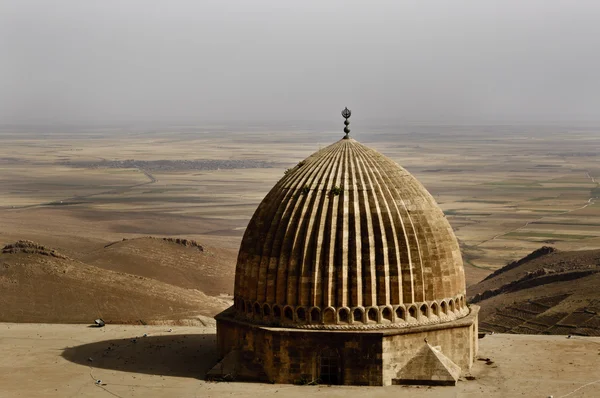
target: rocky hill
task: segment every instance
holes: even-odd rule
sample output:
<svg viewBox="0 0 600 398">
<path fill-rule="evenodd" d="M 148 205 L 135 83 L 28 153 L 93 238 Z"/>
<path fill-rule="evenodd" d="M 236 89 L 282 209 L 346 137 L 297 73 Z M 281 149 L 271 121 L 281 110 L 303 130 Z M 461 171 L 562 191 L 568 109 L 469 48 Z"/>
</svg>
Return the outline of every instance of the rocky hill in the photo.
<svg viewBox="0 0 600 398">
<path fill-rule="evenodd" d="M 28 240 L 20 240 L 12 244 L 7 245 L 2 248 L 2 254 L 13 254 L 17 253 L 38 254 L 63 259 L 70 259 L 65 255 L 58 253 L 55 249 L 50 249 L 44 246 Z"/>
<path fill-rule="evenodd" d="M 509 264 L 495 272 L 479 283 L 468 288 L 470 302 L 481 306 L 480 319 L 480 330 L 491 332 L 537 334 L 567 334 L 591 336 L 600 336 L 600 250 L 562 252 L 550 247 L 542 247 L 520 260 Z"/>
<path fill-rule="evenodd" d="M 193 241 L 182 239 L 160 239 L 148 237 L 115 242 L 78 258 L 72 258 L 53 248 L 49 248 L 31 241 L 20 241 L 7 245 L 0 250 L 0 322 L 34 322 L 69 323 L 90 322 L 99 317 L 108 322 L 121 323 L 158 323 L 195 319 L 199 316 L 211 317 L 228 306 L 230 301 L 226 294 L 232 291 L 234 260 L 231 253 L 206 248 Z"/>
</svg>

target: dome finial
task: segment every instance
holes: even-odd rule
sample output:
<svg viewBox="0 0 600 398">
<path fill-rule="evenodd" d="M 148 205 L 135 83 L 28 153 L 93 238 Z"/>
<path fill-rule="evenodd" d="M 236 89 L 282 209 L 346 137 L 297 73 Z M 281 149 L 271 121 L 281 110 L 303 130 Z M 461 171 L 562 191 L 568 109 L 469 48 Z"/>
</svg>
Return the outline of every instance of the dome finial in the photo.
<svg viewBox="0 0 600 398">
<path fill-rule="evenodd" d="M 346 107 L 345 108 L 341 113 L 341 114 L 345 119 L 344 123 L 345 125 L 344 131 L 346 135 L 342 138 L 347 139 L 349 138 L 350 129 L 348 128 L 349 124 L 350 124 L 348 120 L 351 115 L 351 111 Z"/>
</svg>

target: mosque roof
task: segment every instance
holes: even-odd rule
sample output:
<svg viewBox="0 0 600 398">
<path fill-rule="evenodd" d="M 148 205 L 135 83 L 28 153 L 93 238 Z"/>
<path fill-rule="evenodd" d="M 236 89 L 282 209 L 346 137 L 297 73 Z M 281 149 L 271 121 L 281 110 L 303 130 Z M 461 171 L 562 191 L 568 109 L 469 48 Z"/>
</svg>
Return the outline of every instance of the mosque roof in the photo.
<svg viewBox="0 0 600 398">
<path fill-rule="evenodd" d="M 389 158 L 349 137 L 346 117 L 346 136 L 337 142 L 316 152 L 287 171 L 259 205 L 247 228 L 241 244 L 237 263 L 234 294 L 236 310 L 257 322 L 301 327 L 370 328 L 407 326 L 449 321 L 466 315 L 464 271 L 460 249 L 450 224 L 432 196 L 414 176 Z"/>
</svg>

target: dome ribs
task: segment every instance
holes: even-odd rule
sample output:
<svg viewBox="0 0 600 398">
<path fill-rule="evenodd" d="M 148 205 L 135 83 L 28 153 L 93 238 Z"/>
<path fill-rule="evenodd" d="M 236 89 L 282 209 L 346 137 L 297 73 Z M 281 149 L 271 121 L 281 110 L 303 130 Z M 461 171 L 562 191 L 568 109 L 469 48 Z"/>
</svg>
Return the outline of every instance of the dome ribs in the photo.
<svg viewBox="0 0 600 398">
<path fill-rule="evenodd" d="M 323 238 L 326 232 L 330 200 L 327 195 L 323 195 L 320 203 L 321 207 L 319 213 L 318 223 L 315 224 L 316 231 L 316 240 L 313 266 L 314 272 L 313 270 L 311 289 L 311 299 L 314 306 L 323 307 L 325 293 L 323 291 L 323 281 L 326 274 L 326 265 L 324 259 L 324 255 L 327 251 L 327 241 Z M 333 173 L 334 167 L 331 167 L 329 176 Z"/>
<path fill-rule="evenodd" d="M 324 274 L 321 248 L 322 244 L 322 221 L 326 216 L 329 201 L 326 193 L 322 186 L 322 181 L 328 179 L 331 174 L 335 172 L 335 163 L 337 159 L 338 148 L 336 147 L 326 158 L 322 159 L 319 165 L 319 173 L 316 180 L 318 184 L 313 191 L 314 199 L 310 215 L 314 210 L 315 214 L 314 217 L 310 217 L 310 222 L 307 227 L 310 238 L 308 241 L 313 245 L 304 245 L 304 253 L 302 261 L 302 269 L 301 273 L 308 282 L 304 283 L 302 279 L 298 282 L 301 286 L 297 288 L 300 293 L 300 302 L 315 305 L 320 306 L 322 298 L 321 283 L 323 273 Z"/>
<path fill-rule="evenodd" d="M 375 300 L 372 305 L 385 305 L 389 303 L 389 286 L 388 282 L 389 268 L 387 238 L 384 222 L 377 192 L 381 190 L 378 182 L 367 163 L 366 156 L 356 151 L 356 158 L 362 165 L 362 167 L 365 171 L 365 176 L 369 186 L 374 194 L 368 196 L 368 213 L 372 214 L 371 219 L 372 225 L 370 230 L 374 238 L 374 244 L 371 251 L 374 251 L 375 263 L 375 267 L 371 267 L 371 269 L 375 268 L 376 288 Z"/>
<path fill-rule="evenodd" d="M 393 230 L 397 254 L 396 259 L 397 263 L 395 269 L 398 287 L 397 298 L 399 305 L 405 302 L 414 303 L 414 281 L 412 275 L 412 271 L 413 265 L 411 259 L 411 253 L 409 239 L 404 221 L 402 215 L 404 209 L 398 206 L 398 201 L 393 198 L 401 198 L 401 194 L 396 190 L 396 181 L 391 180 L 385 173 L 382 177 L 386 183 L 388 189 L 388 193 L 391 197 L 389 202 L 394 211 L 392 211 L 392 216 L 394 220 L 394 226 Z M 406 281 L 410 283 L 405 286 Z M 404 213 L 408 216 L 407 212 Z"/>
<path fill-rule="evenodd" d="M 360 224 L 361 240 L 360 242 L 361 262 L 356 265 L 361 268 L 362 282 L 362 291 L 363 301 L 362 305 L 366 307 L 376 304 L 376 293 L 375 254 L 371 248 L 375 247 L 371 209 L 369 205 L 369 196 L 368 192 L 370 187 L 365 181 L 365 171 L 361 161 L 355 157 L 356 168 L 360 184 L 357 203 L 358 202 L 360 218 Z"/>
<path fill-rule="evenodd" d="M 435 285 L 433 292 L 434 298 L 443 295 L 452 291 L 449 278 L 450 269 L 449 264 L 453 264 L 453 259 L 451 253 L 447 248 L 453 244 L 449 241 L 441 241 L 436 237 L 437 242 L 438 256 L 437 264 L 434 269 L 432 277 L 438 281 Z M 441 236 L 441 229 L 438 224 L 435 228 L 435 232 L 436 236 Z M 442 215 L 439 217 L 443 217 L 443 213 Z"/>
<path fill-rule="evenodd" d="M 413 302 L 425 301 L 424 292 L 425 287 L 424 282 L 423 268 L 426 266 L 423 260 L 427 253 L 425 251 L 425 256 L 423 255 L 426 248 L 422 245 L 424 237 L 422 232 L 421 221 L 419 215 L 419 206 L 416 202 L 420 198 L 414 194 L 413 177 L 404 183 L 408 185 L 405 189 L 409 195 L 410 201 L 407 207 L 404 201 L 407 211 L 407 218 L 411 227 L 411 237 L 415 243 L 410 248 L 415 252 L 411 256 L 413 260 L 413 264 L 417 263 L 419 265 L 413 268 L 412 277 L 414 290 L 413 291 Z"/>
<path fill-rule="evenodd" d="M 338 280 L 337 275 L 339 268 L 335 260 L 340 258 L 339 253 L 336 253 L 336 241 L 338 232 L 339 200 L 339 195 L 329 195 L 329 206 L 326 221 L 323 232 L 323 242 L 326 243 L 323 257 L 325 268 L 325 275 L 323 289 L 323 307 L 336 306 L 336 287 Z M 342 161 L 345 145 L 340 145 L 340 151 L 336 153 L 336 161 L 334 168 L 325 183 L 325 191 L 329 193 L 334 186 L 339 186 L 340 182 L 340 176 L 342 172 Z"/>
<path fill-rule="evenodd" d="M 307 207 L 315 200 L 316 194 L 311 191 L 307 193 L 299 195 L 304 197 L 296 201 L 288 224 L 284 233 L 283 243 L 280 254 L 280 260 L 279 269 L 284 270 L 285 274 L 284 280 L 286 282 L 281 284 L 282 288 L 286 291 L 284 304 L 295 305 L 298 297 L 298 263 L 299 259 L 297 257 L 299 249 L 295 241 L 304 239 L 306 224 L 307 219 L 303 217 L 306 212 Z M 278 298 L 281 295 L 277 294 Z"/>
<path fill-rule="evenodd" d="M 362 261 L 361 214 L 359 201 L 361 200 L 361 196 L 359 192 L 359 182 L 357 179 L 357 168 L 356 161 L 353 157 L 349 159 L 349 178 L 348 183 L 344 188 L 344 194 L 348 194 L 348 201 L 353 204 L 348 207 L 348 230 L 349 234 L 348 249 L 348 261 L 349 297 L 349 305 L 354 307 L 363 305 Z"/>
<path fill-rule="evenodd" d="M 290 199 L 293 201 L 298 198 L 292 197 L 299 192 L 298 188 L 305 181 L 305 177 L 310 171 L 309 167 L 302 168 L 293 170 L 289 176 L 284 176 L 276 186 L 271 190 L 278 194 L 273 200 L 270 212 L 273 216 L 269 224 L 268 232 L 265 238 L 259 237 L 255 237 L 257 244 L 261 245 L 261 250 L 260 255 L 262 256 L 261 267 L 266 269 L 266 284 L 265 301 L 273 303 L 276 303 L 276 297 L 279 257 L 276 246 L 274 248 L 274 242 L 281 227 L 283 216 L 291 204 Z M 327 158 L 328 152 L 332 152 L 336 149 L 331 146 L 323 149 L 323 157 Z M 276 207 L 277 211 L 273 211 Z"/>
<path fill-rule="evenodd" d="M 415 179 L 411 187 L 415 194 L 416 209 L 414 213 L 416 221 L 416 226 L 422 254 L 425 260 L 421 267 L 422 273 L 422 283 L 423 285 L 422 296 L 417 296 L 417 301 L 433 300 L 437 297 L 444 297 L 438 295 L 436 290 L 440 290 L 436 284 L 433 275 L 441 275 L 440 258 L 439 248 L 440 244 L 437 240 L 438 234 L 435 227 L 441 222 L 434 199 L 429 194 Z M 418 192 L 422 193 L 417 197 Z"/>
<path fill-rule="evenodd" d="M 310 276 L 306 271 L 306 262 L 305 258 L 306 254 L 303 249 L 308 248 L 307 242 L 310 238 L 315 217 L 312 216 L 314 212 L 318 212 L 319 209 L 316 203 L 321 203 L 321 198 L 326 195 L 320 187 L 320 185 L 326 170 L 331 170 L 330 164 L 335 160 L 335 155 L 332 155 L 328 162 L 323 162 L 311 175 L 309 185 L 314 188 L 304 195 L 307 199 L 304 202 L 299 218 L 299 222 L 294 229 L 287 228 L 295 234 L 288 265 L 287 304 L 294 305 L 299 303 L 303 305 L 308 305 L 310 286 L 311 281 Z"/>
<path fill-rule="evenodd" d="M 244 298 L 248 298 L 249 286 L 250 277 L 254 267 L 253 263 L 261 263 L 262 246 L 260 244 L 267 235 L 264 231 L 264 223 L 270 223 L 275 213 L 272 210 L 274 206 L 279 201 L 275 200 L 278 192 L 275 190 L 271 190 L 258 208 L 245 231 L 244 235 L 238 256 L 238 261 L 236 269 L 236 279 L 240 283 L 236 282 L 236 287 L 239 286 L 239 290 L 235 293 L 243 295 Z M 237 267 L 244 270 L 238 276 Z"/>
<path fill-rule="evenodd" d="M 343 145 L 344 150 L 342 155 L 341 170 L 337 175 L 334 186 L 341 187 L 342 191 L 339 195 L 334 195 L 338 200 L 338 209 L 337 220 L 342 223 L 342 228 L 338 227 L 336 232 L 335 257 L 335 268 L 337 276 L 337 294 L 336 307 L 343 307 L 348 306 L 349 300 L 349 293 L 348 284 L 349 280 L 348 269 L 348 260 L 349 252 L 348 231 L 349 223 L 348 216 L 349 210 L 348 195 L 345 193 L 348 186 L 348 182 L 349 141 Z"/>
<path fill-rule="evenodd" d="M 399 212 L 391 191 L 394 187 L 393 182 L 386 176 L 394 173 L 396 167 L 392 168 L 388 167 L 381 172 L 372 159 L 366 157 L 369 168 L 379 182 L 377 185 L 385 207 L 385 227 L 387 240 L 388 256 L 387 270 L 389 289 L 389 301 L 385 303 L 377 303 L 381 305 L 388 304 L 402 304 L 402 283 L 400 249 L 400 245 L 397 230 L 398 225 L 403 227 L 402 220 L 398 216 Z M 358 153 L 365 155 L 366 151 L 360 144 L 356 144 Z"/>
<path fill-rule="evenodd" d="M 319 262 L 318 266 L 323 276 L 318 280 L 316 280 L 317 285 L 315 289 L 319 298 L 314 304 L 323 308 L 335 305 L 335 290 L 336 284 L 335 265 L 336 253 L 334 253 L 337 224 L 338 207 L 339 201 L 338 196 L 330 194 L 332 187 L 339 185 L 340 161 L 343 152 L 344 146 L 340 145 L 339 151 L 336 155 L 335 164 L 330 170 L 330 173 L 323 180 L 323 189 L 326 205 L 321 214 L 321 221 L 318 227 L 318 246 L 321 252 L 317 258 Z"/>
<path fill-rule="evenodd" d="M 395 202 L 401 206 L 397 206 L 398 210 L 398 214 L 401 221 L 404 234 L 404 238 L 406 246 L 405 254 L 406 254 L 408 261 L 407 265 L 401 268 L 403 291 L 403 295 L 402 299 L 403 303 L 415 303 L 415 279 L 413 275 L 415 269 L 421 266 L 422 262 L 416 234 L 414 226 L 412 222 L 408 208 L 397 187 L 396 189 L 398 200 Z"/>
<path fill-rule="evenodd" d="M 315 204 L 311 207 L 312 212 L 306 228 L 305 244 L 303 248 L 300 276 L 300 280 L 298 286 L 299 295 L 298 304 L 304 306 L 315 305 L 311 293 L 314 288 L 314 283 L 313 276 L 318 273 L 318 268 L 315 268 L 316 260 L 314 247 L 317 239 L 317 223 L 314 221 L 320 219 L 324 200 L 326 199 L 326 195 L 321 191 L 317 191 L 315 197 Z"/>
<path fill-rule="evenodd" d="M 261 260 L 261 269 L 266 270 L 265 279 L 265 301 L 276 303 L 275 293 L 277 292 L 279 255 L 282 241 L 281 236 L 281 231 L 289 220 L 289 211 L 295 200 L 292 196 L 294 191 L 290 189 L 280 191 L 285 194 L 282 199 L 278 201 L 278 205 L 276 213 L 269 227 L 269 231 L 264 242 Z M 258 290 L 261 285 L 257 285 Z"/>
<path fill-rule="evenodd" d="M 384 184 L 392 198 L 388 202 L 395 211 L 393 216 L 396 221 L 393 229 L 396 236 L 396 248 L 400 251 L 399 261 L 397 265 L 399 274 L 398 275 L 400 288 L 398 300 L 402 303 L 411 303 L 415 302 L 415 281 L 413 275 L 413 270 L 416 264 L 420 265 L 419 258 L 419 250 L 414 227 L 411 222 L 409 212 L 398 187 L 409 182 L 410 175 L 395 163 L 381 156 L 380 161 L 384 161 L 391 170 L 381 174 Z M 364 151 L 373 151 L 367 147 L 361 146 Z M 399 174 L 403 172 L 406 174 Z"/>
<path fill-rule="evenodd" d="M 255 255 L 249 268 L 253 269 L 258 266 L 258 274 L 256 280 L 252 280 L 250 275 L 246 275 L 246 285 L 256 285 L 256 294 L 246 294 L 245 297 L 254 300 L 269 301 L 269 294 L 274 288 L 275 279 L 270 271 L 276 269 L 276 261 L 270 255 L 278 224 L 286 207 L 281 205 L 286 202 L 290 192 L 280 187 L 294 178 L 286 175 L 280 180 L 263 201 L 257 211 L 263 220 L 262 225 L 258 225 L 251 238 L 255 246 Z M 270 206 L 263 206 L 266 202 Z M 249 227 L 247 230 L 253 231 Z"/>
<path fill-rule="evenodd" d="M 327 169 L 328 164 L 334 161 L 337 150 L 334 148 L 315 162 L 313 167 L 306 167 L 294 186 L 289 189 L 289 195 L 290 199 L 284 216 L 280 222 L 275 241 L 280 245 L 274 245 L 270 256 L 277 259 L 275 286 L 275 302 L 279 304 L 288 304 L 287 300 L 289 295 L 288 288 L 290 286 L 296 287 L 295 281 L 288 281 L 290 267 L 292 238 L 294 229 L 289 226 L 298 228 L 298 216 L 297 211 L 300 204 L 305 202 L 311 196 L 311 191 L 303 192 L 304 187 L 309 185 L 315 181 L 316 177 L 320 169 Z"/>
<path fill-rule="evenodd" d="M 465 280 L 460 249 L 451 227 L 435 200 L 411 174 L 383 155 L 349 138 L 337 142 L 315 153 L 288 171 L 265 197 L 252 217 L 244 234 L 237 260 L 234 298 L 236 313 L 253 322 L 305 328 L 365 328 L 370 329 L 406 327 L 448 321 L 465 315 L 468 310 L 454 311 L 441 317 L 435 315 L 435 306 L 459 300 L 465 293 Z M 421 315 L 407 323 L 402 315 L 412 309 Z"/>
</svg>

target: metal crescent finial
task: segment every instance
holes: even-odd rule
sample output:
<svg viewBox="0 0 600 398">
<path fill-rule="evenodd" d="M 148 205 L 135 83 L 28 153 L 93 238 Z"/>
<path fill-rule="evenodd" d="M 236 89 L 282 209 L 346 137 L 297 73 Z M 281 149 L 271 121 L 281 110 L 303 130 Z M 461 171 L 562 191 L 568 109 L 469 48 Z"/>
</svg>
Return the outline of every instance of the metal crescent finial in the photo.
<svg viewBox="0 0 600 398">
<path fill-rule="evenodd" d="M 341 114 L 345 119 L 344 123 L 345 125 L 344 131 L 345 133 L 344 139 L 348 139 L 349 137 L 350 130 L 348 127 L 350 123 L 349 123 L 348 119 L 349 119 L 351 115 L 351 112 L 346 106 L 344 110 L 342 110 Z"/>
</svg>

